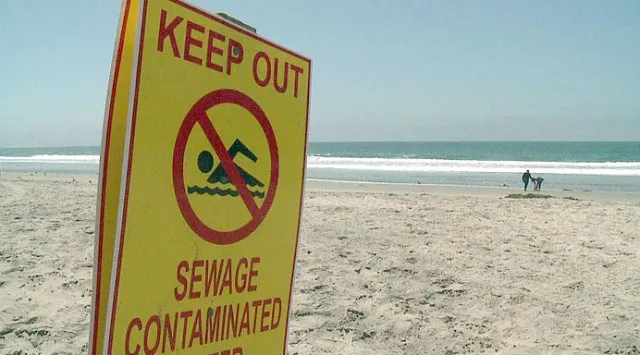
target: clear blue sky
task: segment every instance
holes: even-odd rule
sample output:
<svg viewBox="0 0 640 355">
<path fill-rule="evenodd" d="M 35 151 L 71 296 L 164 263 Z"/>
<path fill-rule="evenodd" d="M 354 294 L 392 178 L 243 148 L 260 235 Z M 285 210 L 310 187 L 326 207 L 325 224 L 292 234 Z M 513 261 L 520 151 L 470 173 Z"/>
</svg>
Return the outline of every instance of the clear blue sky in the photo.
<svg viewBox="0 0 640 355">
<path fill-rule="evenodd" d="M 314 59 L 310 135 L 311 141 L 360 140 L 640 140 L 640 0 L 510 1 L 351 1 L 347 0 L 283 1 L 193 1 L 197 5 L 213 12 L 224 11 L 256 27 L 260 34 Z M 0 146 L 100 145 L 103 113 L 120 2 L 103 0 L 0 1 Z"/>
</svg>

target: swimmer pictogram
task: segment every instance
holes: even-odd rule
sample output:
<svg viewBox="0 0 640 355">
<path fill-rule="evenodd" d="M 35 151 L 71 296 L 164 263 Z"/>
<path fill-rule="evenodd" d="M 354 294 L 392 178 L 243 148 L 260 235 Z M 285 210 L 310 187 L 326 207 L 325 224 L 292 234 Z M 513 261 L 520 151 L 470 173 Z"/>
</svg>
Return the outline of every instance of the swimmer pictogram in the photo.
<svg viewBox="0 0 640 355">
<path fill-rule="evenodd" d="M 210 173 L 209 177 L 205 181 L 212 185 L 231 185 L 233 186 L 225 188 L 194 185 L 188 186 L 187 191 L 190 194 L 206 194 L 214 196 L 221 196 L 238 197 L 239 193 L 234 187 L 222 164 L 220 162 L 214 169 L 215 163 L 215 158 L 211 151 L 207 150 L 203 150 L 198 156 L 197 163 L 199 171 L 205 174 Z M 237 169 L 242 181 L 249 189 L 250 195 L 255 198 L 264 198 L 265 192 L 260 189 L 265 187 L 265 184 L 234 162 L 235 168 Z M 238 153 L 254 162 L 257 162 L 258 158 L 241 140 L 236 139 L 227 152 L 233 161 Z"/>
</svg>

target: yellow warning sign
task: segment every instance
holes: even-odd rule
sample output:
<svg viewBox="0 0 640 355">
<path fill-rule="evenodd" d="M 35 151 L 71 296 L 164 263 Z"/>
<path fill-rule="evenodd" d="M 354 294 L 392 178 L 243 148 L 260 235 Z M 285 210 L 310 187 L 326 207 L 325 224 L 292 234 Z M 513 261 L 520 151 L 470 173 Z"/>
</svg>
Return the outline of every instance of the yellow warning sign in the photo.
<svg viewBox="0 0 640 355">
<path fill-rule="evenodd" d="M 180 1 L 141 1 L 131 98 L 125 147 L 125 161 L 115 244 L 115 250 L 104 352 L 110 354 L 152 354 L 183 352 L 209 354 L 279 354 L 285 351 L 291 293 L 296 254 L 305 167 L 311 61 L 224 20 Z"/>
</svg>

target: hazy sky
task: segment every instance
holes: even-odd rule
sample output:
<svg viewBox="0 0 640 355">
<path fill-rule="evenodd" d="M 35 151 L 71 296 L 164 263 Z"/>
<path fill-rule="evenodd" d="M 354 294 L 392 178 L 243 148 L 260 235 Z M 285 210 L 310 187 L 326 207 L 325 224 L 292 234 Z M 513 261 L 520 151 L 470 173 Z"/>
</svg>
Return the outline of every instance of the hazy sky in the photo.
<svg viewBox="0 0 640 355">
<path fill-rule="evenodd" d="M 257 28 L 259 34 L 313 58 L 313 70 L 310 141 L 358 140 L 640 140 L 640 0 L 505 1 L 372 1 L 326 0 L 304 1 L 220 1 L 192 0 L 194 4 L 213 12 L 224 11 Z M 29 146 L 99 145 L 107 87 L 120 2 L 108 0 L 24 0 L 18 1 L 0 0 L 0 147 Z"/>
</svg>

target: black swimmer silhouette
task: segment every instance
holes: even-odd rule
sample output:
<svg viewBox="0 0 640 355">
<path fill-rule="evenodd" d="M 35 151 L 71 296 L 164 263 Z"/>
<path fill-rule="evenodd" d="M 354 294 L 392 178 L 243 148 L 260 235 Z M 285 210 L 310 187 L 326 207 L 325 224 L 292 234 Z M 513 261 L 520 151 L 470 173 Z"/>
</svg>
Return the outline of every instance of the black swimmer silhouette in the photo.
<svg viewBox="0 0 640 355">
<path fill-rule="evenodd" d="M 198 155 L 198 169 L 203 173 L 211 173 L 206 181 L 212 184 L 218 183 L 224 185 L 232 183 L 221 163 L 214 170 L 214 159 L 213 155 L 210 151 L 204 150 Z M 201 187 L 197 186 L 189 186 L 187 190 L 189 194 L 194 193 L 236 197 L 239 195 L 238 191 L 231 189 L 221 189 L 216 187 L 212 188 L 206 187 Z M 259 158 L 246 146 L 240 140 L 236 139 L 232 145 L 227 151 L 232 159 L 239 153 L 245 156 L 255 163 Z M 258 179 L 250 174 L 234 162 L 234 164 L 246 186 L 264 188 L 264 184 Z M 256 191 L 250 191 L 253 197 L 264 198 L 264 192 Z"/>
</svg>

